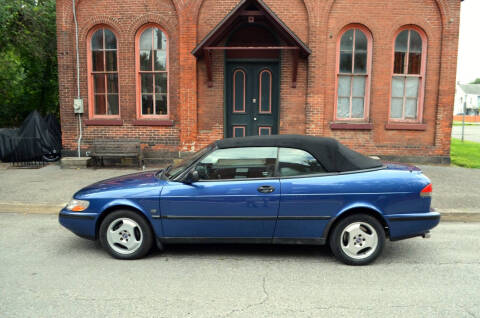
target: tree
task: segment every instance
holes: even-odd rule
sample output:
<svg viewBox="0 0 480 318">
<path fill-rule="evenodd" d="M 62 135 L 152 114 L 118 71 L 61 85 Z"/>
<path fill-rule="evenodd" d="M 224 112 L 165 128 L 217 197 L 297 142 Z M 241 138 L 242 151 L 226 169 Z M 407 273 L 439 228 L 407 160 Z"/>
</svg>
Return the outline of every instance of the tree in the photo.
<svg viewBox="0 0 480 318">
<path fill-rule="evenodd" d="M 480 84 L 480 78 L 476 78 L 473 82 L 469 83 L 472 84 Z"/>
<path fill-rule="evenodd" d="M 3 0 L 0 6 L 0 127 L 15 126 L 19 125 L 28 114 L 35 109 L 44 114 L 49 113 L 58 114 L 58 89 L 57 68 L 55 0 Z"/>
</svg>

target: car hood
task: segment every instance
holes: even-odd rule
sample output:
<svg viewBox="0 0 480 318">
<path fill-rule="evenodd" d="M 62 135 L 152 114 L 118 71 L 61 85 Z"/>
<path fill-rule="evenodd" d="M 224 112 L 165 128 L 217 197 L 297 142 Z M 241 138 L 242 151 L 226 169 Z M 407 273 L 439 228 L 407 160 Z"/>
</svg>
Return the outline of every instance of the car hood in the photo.
<svg viewBox="0 0 480 318">
<path fill-rule="evenodd" d="M 151 187 L 161 185 L 164 181 L 156 177 L 157 171 L 149 171 L 147 172 L 135 173 L 103 180 L 95 183 L 83 188 L 75 194 L 75 197 L 80 196 L 101 192 L 132 189 L 133 188 L 139 190 L 139 191 L 146 190 Z"/>
</svg>

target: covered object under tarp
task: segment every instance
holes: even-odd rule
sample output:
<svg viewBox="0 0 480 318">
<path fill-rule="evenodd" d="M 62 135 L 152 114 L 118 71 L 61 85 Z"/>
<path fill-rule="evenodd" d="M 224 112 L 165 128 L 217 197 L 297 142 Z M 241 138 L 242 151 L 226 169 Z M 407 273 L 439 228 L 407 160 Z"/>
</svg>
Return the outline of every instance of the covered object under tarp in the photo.
<svg viewBox="0 0 480 318">
<path fill-rule="evenodd" d="M 16 129 L 0 129 L 0 160 L 4 162 L 19 162 L 51 160 L 59 157 L 61 149 L 61 134 L 60 127 L 57 120 L 52 114 L 44 118 L 36 111 L 30 113 L 20 127 Z"/>
</svg>

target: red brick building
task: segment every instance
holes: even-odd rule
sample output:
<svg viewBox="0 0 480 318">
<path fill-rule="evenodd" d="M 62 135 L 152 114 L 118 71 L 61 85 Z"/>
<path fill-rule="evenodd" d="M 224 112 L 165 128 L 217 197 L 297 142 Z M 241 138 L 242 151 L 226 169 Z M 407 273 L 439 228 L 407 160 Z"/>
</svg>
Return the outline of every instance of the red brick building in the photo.
<svg viewBox="0 0 480 318">
<path fill-rule="evenodd" d="M 451 122 L 454 99 L 460 0 L 178 0 L 78 0 L 74 3 L 78 26 L 79 90 L 86 110 L 82 115 L 74 115 L 73 102 L 77 95 L 75 21 L 72 0 L 57 0 L 57 26 L 61 116 L 65 154 L 76 154 L 80 116 L 82 127 L 81 152 L 88 151 L 93 139 L 140 140 L 146 151 L 156 156 L 170 158 L 194 150 L 222 137 L 264 134 L 298 134 L 330 136 L 363 153 L 387 157 L 444 162 L 449 160 Z"/>
</svg>

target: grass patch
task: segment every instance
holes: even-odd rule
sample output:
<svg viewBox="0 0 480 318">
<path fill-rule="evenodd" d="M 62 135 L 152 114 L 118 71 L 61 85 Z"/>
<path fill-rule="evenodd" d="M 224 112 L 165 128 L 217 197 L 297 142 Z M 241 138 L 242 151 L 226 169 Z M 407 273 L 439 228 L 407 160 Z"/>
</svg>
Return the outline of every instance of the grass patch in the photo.
<svg viewBox="0 0 480 318">
<path fill-rule="evenodd" d="M 451 143 L 451 162 L 456 165 L 469 168 L 480 168 L 480 143 L 470 141 L 466 141 L 462 142 L 460 139 L 452 138 Z"/>
<path fill-rule="evenodd" d="M 480 125 L 479 123 L 465 122 L 465 126 L 473 126 Z M 454 126 L 462 126 L 462 122 L 455 121 L 451 124 Z"/>
</svg>

